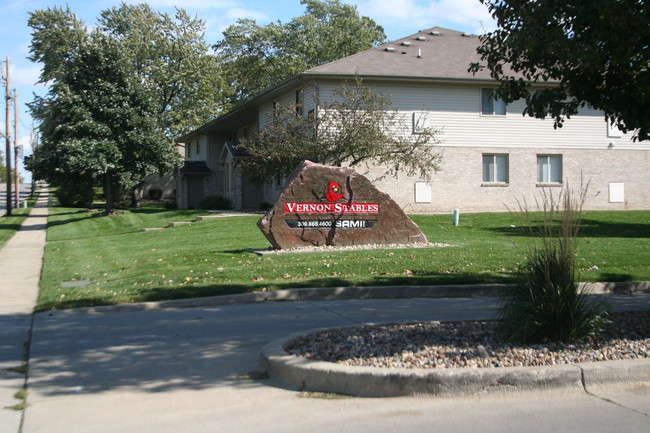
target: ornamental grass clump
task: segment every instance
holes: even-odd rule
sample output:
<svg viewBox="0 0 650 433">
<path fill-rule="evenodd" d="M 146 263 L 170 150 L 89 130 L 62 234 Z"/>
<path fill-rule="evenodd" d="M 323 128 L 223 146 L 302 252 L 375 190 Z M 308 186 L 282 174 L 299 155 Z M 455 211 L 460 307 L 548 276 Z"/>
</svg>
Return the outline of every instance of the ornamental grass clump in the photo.
<svg viewBox="0 0 650 433">
<path fill-rule="evenodd" d="M 527 204 L 520 204 L 520 209 L 527 219 L 527 230 L 537 234 L 535 243 L 529 247 L 525 263 L 520 267 L 518 283 L 509 287 L 502 299 L 500 308 L 501 330 L 509 342 L 526 344 L 546 342 L 578 341 L 595 334 L 610 320 L 604 300 L 589 300 L 583 288 L 578 288 L 576 262 L 582 206 L 586 196 L 587 186 L 581 187 L 580 194 L 575 194 L 567 185 L 556 198 L 551 193 L 543 192 L 541 204 L 537 203 L 542 213 L 529 212 Z"/>
</svg>

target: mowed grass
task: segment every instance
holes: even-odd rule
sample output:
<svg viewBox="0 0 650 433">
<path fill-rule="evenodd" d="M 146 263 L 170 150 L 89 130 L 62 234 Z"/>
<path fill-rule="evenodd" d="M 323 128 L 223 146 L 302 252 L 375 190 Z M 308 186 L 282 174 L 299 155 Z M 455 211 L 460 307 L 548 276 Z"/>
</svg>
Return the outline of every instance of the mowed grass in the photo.
<svg viewBox="0 0 650 433">
<path fill-rule="evenodd" d="M 464 214 L 459 227 L 453 227 L 451 215 L 417 216 L 412 217 L 431 241 L 452 245 L 448 247 L 336 252 L 258 256 L 247 250 L 268 248 L 269 244 L 255 224 L 260 216 L 229 217 L 150 232 L 140 232 L 142 227 L 162 227 L 171 221 L 190 221 L 203 212 L 155 209 L 125 211 L 123 215 L 95 218 L 79 209 L 51 208 L 38 310 L 42 310 L 194 297 L 305 287 L 401 285 L 427 285 L 511 282 L 518 265 L 524 261 L 527 246 L 533 241 L 522 228 L 522 217 L 512 213 Z M 582 281 L 650 280 L 650 211 L 627 211 L 623 212 L 586 212 L 578 262 Z"/>
</svg>

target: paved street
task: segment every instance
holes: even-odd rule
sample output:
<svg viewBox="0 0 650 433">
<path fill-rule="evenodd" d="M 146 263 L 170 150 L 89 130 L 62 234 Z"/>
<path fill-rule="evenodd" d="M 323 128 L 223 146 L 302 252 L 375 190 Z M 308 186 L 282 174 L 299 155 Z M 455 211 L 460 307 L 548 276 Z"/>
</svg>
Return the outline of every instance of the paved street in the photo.
<svg viewBox="0 0 650 433">
<path fill-rule="evenodd" d="M 35 320 L 29 374 L 29 407 L 25 413 L 24 433 L 123 432 L 420 432 L 521 432 L 637 432 L 646 431 L 650 421 L 650 389 L 644 386 L 623 390 L 594 390 L 598 397 L 581 392 L 557 392 L 506 397 L 486 397 L 445 399 L 429 397 L 378 399 L 357 398 L 333 400 L 300 397 L 298 392 L 280 388 L 268 380 L 247 380 L 246 376 L 261 369 L 258 358 L 261 347 L 269 341 L 303 329 L 405 320 L 434 320 L 491 318 L 494 314 L 495 300 L 491 298 L 466 299 L 358 300 L 354 301 L 286 302 L 133 312 L 99 312 L 67 311 L 37 314 Z M 632 302 L 643 308 L 650 308 L 650 295 L 638 295 L 633 298 L 622 296 L 616 298 L 623 304 Z"/>
<path fill-rule="evenodd" d="M 6 211 L 6 183 L 0 183 L 0 216 L 4 215 Z M 20 184 L 19 187 L 20 198 L 21 202 L 30 194 L 31 190 L 31 184 Z M 14 189 L 12 184 L 12 193 L 15 193 Z"/>
</svg>

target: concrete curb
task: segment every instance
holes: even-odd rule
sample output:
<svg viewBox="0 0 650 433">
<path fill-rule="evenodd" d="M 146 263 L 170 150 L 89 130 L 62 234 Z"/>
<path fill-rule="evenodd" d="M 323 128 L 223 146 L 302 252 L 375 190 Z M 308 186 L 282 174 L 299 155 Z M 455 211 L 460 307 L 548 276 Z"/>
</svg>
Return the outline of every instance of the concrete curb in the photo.
<svg viewBox="0 0 650 433">
<path fill-rule="evenodd" d="M 632 382 L 650 382 L 650 360 L 608 361 L 580 364 L 532 367 L 521 367 L 462 369 L 426 369 L 418 370 L 399 368 L 382 368 L 351 366 L 321 361 L 313 361 L 288 354 L 285 350 L 297 337 L 324 330 L 320 329 L 309 332 L 304 332 L 270 342 L 263 348 L 260 358 L 270 377 L 282 385 L 295 390 L 333 393 L 363 397 L 394 397 L 424 394 L 446 397 L 517 393 L 558 389 L 589 390 L 589 387 L 615 385 Z"/>
<path fill-rule="evenodd" d="M 298 301 L 326 301 L 335 300 L 390 299 L 426 298 L 431 299 L 452 298 L 497 297 L 501 295 L 507 286 L 503 284 L 478 284 L 474 285 L 403 286 L 336 287 L 290 289 L 196 298 L 91 307 L 75 309 L 76 311 L 97 312 L 125 312 L 217 306 L 225 305 L 267 302 Z M 646 282 L 615 282 L 581 283 L 581 287 L 585 287 L 589 293 L 605 295 L 610 294 L 627 294 L 650 293 L 650 281 Z"/>
</svg>

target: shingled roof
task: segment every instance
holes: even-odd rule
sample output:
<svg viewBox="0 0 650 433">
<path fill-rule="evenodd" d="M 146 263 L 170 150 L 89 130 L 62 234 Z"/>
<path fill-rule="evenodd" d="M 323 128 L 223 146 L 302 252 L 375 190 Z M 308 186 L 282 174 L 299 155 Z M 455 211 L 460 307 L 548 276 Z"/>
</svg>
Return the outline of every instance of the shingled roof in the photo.
<svg viewBox="0 0 650 433">
<path fill-rule="evenodd" d="M 421 78 L 448 80 L 491 80 L 489 71 L 484 70 L 474 75 L 468 71 L 470 64 L 481 60 L 476 50 L 479 45 L 479 36 L 438 27 L 434 27 L 403 38 L 389 42 L 362 52 L 305 71 L 302 76 L 319 75 L 357 75 L 362 77 Z"/>
<path fill-rule="evenodd" d="M 318 66 L 296 75 L 250 99 L 240 104 L 227 113 L 187 135 L 177 140 L 182 143 L 196 134 L 211 131 L 229 132 L 233 123 L 242 124 L 253 122 L 257 115 L 256 105 L 273 98 L 305 79 L 360 77 L 366 79 L 416 80 L 445 81 L 466 81 L 481 82 L 494 81 L 486 69 L 474 74 L 467 71 L 471 63 L 480 62 L 480 58 L 476 51 L 480 42 L 477 35 L 437 27 L 433 27 L 404 38 L 398 39 L 338 60 Z"/>
</svg>

